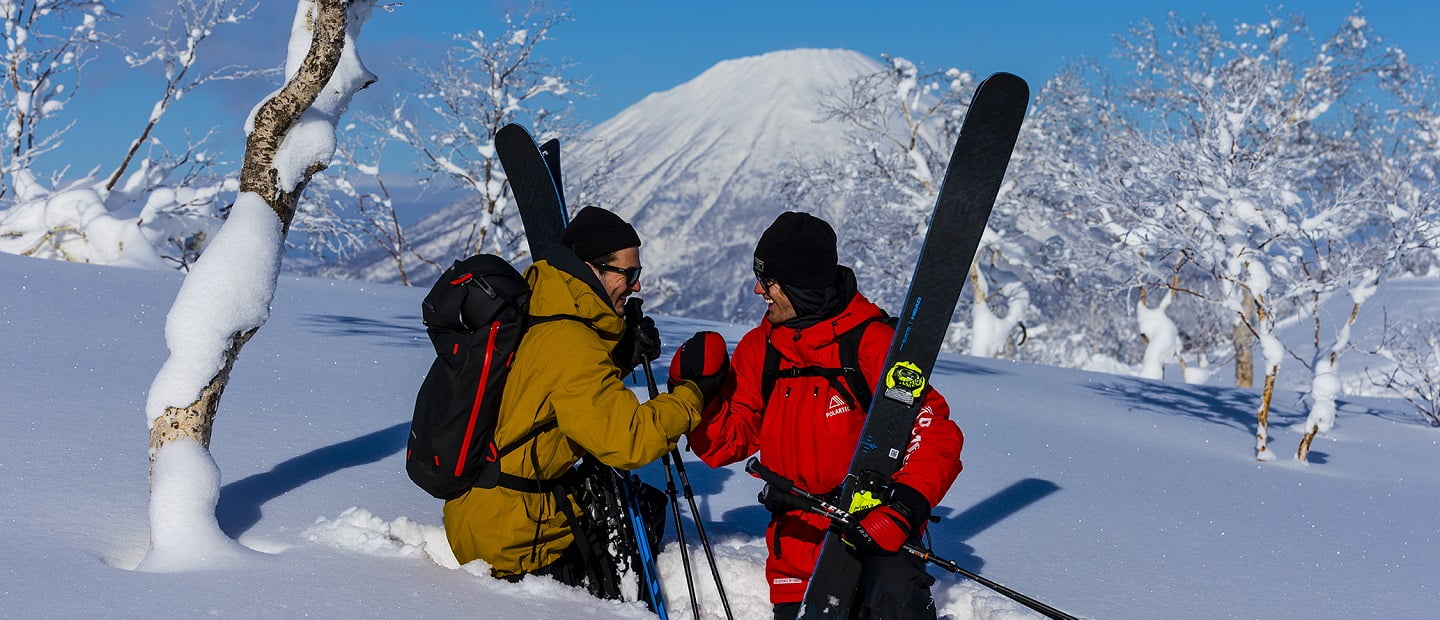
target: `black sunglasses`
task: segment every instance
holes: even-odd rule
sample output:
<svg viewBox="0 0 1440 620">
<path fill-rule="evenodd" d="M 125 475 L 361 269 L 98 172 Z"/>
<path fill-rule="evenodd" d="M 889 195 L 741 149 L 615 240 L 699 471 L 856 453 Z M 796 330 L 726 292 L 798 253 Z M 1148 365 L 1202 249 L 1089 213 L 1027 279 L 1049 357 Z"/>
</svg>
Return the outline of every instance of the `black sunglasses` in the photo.
<svg viewBox="0 0 1440 620">
<path fill-rule="evenodd" d="M 642 267 L 621 268 L 612 266 L 607 264 L 602 264 L 590 263 L 597 269 L 604 272 L 608 272 L 620 274 L 625 277 L 628 286 L 633 287 L 639 280 L 641 273 Z"/>
<path fill-rule="evenodd" d="M 767 289 L 776 284 L 778 281 L 772 278 L 767 278 L 762 275 L 760 271 L 755 270 L 754 273 L 757 280 L 762 286 L 762 287 Z"/>
</svg>

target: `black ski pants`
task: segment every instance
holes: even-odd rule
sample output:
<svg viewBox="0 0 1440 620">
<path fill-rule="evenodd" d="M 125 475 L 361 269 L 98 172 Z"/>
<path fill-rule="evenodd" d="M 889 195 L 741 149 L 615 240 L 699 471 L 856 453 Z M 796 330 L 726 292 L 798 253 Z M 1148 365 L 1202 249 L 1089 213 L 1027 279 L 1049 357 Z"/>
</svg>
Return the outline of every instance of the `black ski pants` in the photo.
<svg viewBox="0 0 1440 620">
<path fill-rule="evenodd" d="M 912 555 L 904 552 L 895 555 L 866 557 L 863 561 L 861 577 L 850 617 L 861 620 L 932 620 L 938 617 L 930 589 L 935 579 L 926 572 L 926 562 Z M 800 602 L 774 605 L 774 620 L 795 620 L 799 614 Z"/>
</svg>

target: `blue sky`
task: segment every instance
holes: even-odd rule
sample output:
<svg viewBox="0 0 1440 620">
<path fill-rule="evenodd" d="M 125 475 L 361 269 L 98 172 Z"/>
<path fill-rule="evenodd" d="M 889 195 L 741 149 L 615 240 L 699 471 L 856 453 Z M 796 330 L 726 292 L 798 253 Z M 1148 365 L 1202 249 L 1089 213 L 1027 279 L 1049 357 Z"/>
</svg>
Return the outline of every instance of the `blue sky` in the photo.
<svg viewBox="0 0 1440 620">
<path fill-rule="evenodd" d="M 650 93 L 679 85 L 722 60 L 799 47 L 848 48 L 876 57 L 886 53 L 907 58 L 926 68 L 955 67 L 983 74 L 1004 70 L 1026 77 L 1037 88 L 1064 63 L 1081 58 L 1109 58 L 1116 35 L 1140 20 L 1163 21 L 1169 6 L 1189 20 L 1206 14 L 1222 25 L 1263 19 L 1267 3 L 1256 0 L 1198 2 L 1015 0 L 1004 2 L 898 2 L 877 10 L 875 2 L 733 0 L 722 3 L 621 0 L 579 0 L 570 4 L 574 21 L 560 25 L 540 51 L 551 60 L 566 59 L 577 63 L 575 75 L 588 77 L 591 97 L 576 101 L 576 113 L 591 124 L 601 122 Z M 476 29 L 498 35 L 505 10 L 521 12 L 529 3 L 487 0 L 471 1 L 405 0 L 403 5 L 374 13 L 361 38 L 363 59 L 382 80 L 357 99 L 383 100 L 407 86 L 405 59 L 437 58 L 453 34 Z M 46 169 L 68 162 L 78 169 L 113 166 L 131 138 L 137 135 L 161 82 L 153 70 L 131 72 L 97 62 L 91 69 L 71 110 L 80 118 L 61 151 L 45 160 Z M 213 143 L 234 162 L 243 146 L 239 125 L 255 101 L 273 88 L 272 84 L 253 83 L 201 92 L 174 107 L 158 133 L 166 138 L 218 128 Z M 264 0 L 255 20 L 216 33 L 208 53 L 226 61 L 270 66 L 283 60 L 283 42 L 294 5 L 292 1 Z M 1432 29 L 1440 22 L 1440 4 L 1407 0 L 1377 0 L 1365 4 L 1365 14 L 1382 38 L 1405 49 L 1420 65 L 1437 66 L 1440 50 Z M 1313 31 L 1322 35 L 1331 31 L 1355 4 L 1346 0 L 1312 0 L 1297 4 Z M 129 37 L 144 38 L 144 17 L 174 3 L 167 0 L 118 0 L 112 5 L 127 17 L 121 23 Z"/>
</svg>

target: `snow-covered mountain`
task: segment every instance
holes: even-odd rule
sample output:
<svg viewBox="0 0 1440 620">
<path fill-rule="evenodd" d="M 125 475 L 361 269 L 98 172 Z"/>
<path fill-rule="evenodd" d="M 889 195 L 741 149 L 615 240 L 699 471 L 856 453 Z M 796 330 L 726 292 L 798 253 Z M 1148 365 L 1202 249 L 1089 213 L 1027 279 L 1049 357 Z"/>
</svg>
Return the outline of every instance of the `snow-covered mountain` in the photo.
<svg viewBox="0 0 1440 620">
<path fill-rule="evenodd" d="M 595 176 L 603 161 L 615 162 L 604 174 L 600 204 L 631 220 L 641 232 L 646 276 L 642 283 L 648 309 L 703 318 L 751 321 L 761 308 L 750 293 L 750 253 L 761 232 L 785 207 L 778 194 L 781 165 L 848 149 L 843 126 L 821 120 L 818 103 L 823 94 L 843 88 L 853 78 L 882 69 L 876 60 L 855 51 L 798 49 L 724 61 L 682 85 L 650 95 L 586 133 L 580 142 L 562 145 L 567 191 L 573 211 L 590 202 L 575 197 L 580 181 Z M 445 265 L 475 221 L 474 206 L 463 200 L 436 210 L 406 230 L 406 236 L 420 254 Z M 393 264 L 383 252 L 373 251 L 348 262 L 339 276 L 398 283 Z M 411 260 L 411 283 L 423 287 L 438 273 L 435 269 Z M 823 205 L 797 207 L 823 213 Z"/>
<path fill-rule="evenodd" d="M 874 59 L 854 51 L 802 49 L 783 51 L 722 62 L 683 85 L 651 95 L 591 130 L 573 155 L 582 176 L 609 151 L 623 154 L 604 191 L 616 201 L 608 206 L 634 223 L 641 233 L 647 278 L 642 284 L 648 307 L 672 313 L 713 319 L 750 320 L 760 307 L 750 292 L 750 253 L 761 232 L 785 206 L 778 195 L 781 165 L 847 149 L 843 127 L 820 119 L 818 102 L 823 94 L 843 88 L 853 78 L 882 69 Z M 819 211 L 821 206 L 800 205 L 803 209 Z"/>
</svg>

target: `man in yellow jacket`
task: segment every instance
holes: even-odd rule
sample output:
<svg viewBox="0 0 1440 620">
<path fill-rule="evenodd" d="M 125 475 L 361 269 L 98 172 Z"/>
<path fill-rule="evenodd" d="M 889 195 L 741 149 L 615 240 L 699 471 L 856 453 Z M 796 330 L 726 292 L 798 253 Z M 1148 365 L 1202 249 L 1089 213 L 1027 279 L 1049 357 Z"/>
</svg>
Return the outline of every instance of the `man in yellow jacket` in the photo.
<svg viewBox="0 0 1440 620">
<path fill-rule="evenodd" d="M 571 499 L 561 478 L 570 479 L 576 462 L 584 456 L 621 469 L 637 469 L 669 452 L 680 437 L 700 423 L 704 402 L 717 391 L 723 372 L 678 384 L 672 391 L 642 403 L 621 379 L 633 370 L 636 359 L 621 340 L 636 340 L 651 360 L 659 354 L 659 337 L 651 323 L 626 339 L 625 301 L 640 289 L 640 239 L 632 226 L 611 212 L 595 207 L 584 207 L 567 227 L 560 243 L 545 249 L 544 259 L 533 264 L 524 275 L 532 291 L 529 310 L 533 322 L 516 352 L 499 413 L 494 444 L 505 447 L 546 425 L 551 426 L 500 459 L 501 483 L 493 488 L 475 488 L 444 505 L 444 527 L 457 560 L 463 564 L 479 558 L 488 563 L 494 576 L 514 580 L 526 574 L 545 574 L 571 585 L 595 587 L 586 580 L 594 567 L 585 565 L 590 554 L 579 549 L 568 514 L 584 514 L 558 502 Z"/>
</svg>

